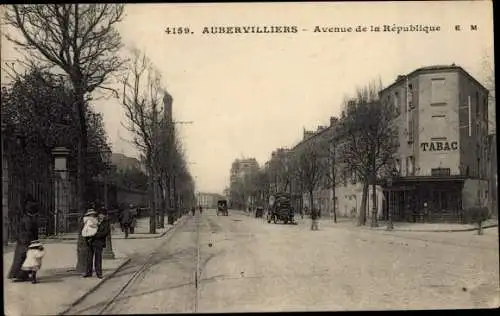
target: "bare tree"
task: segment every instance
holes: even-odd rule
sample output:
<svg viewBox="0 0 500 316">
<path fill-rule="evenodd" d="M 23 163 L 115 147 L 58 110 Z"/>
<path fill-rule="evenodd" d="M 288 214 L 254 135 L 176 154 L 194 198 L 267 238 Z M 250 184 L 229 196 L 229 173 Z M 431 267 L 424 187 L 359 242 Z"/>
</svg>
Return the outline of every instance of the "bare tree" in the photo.
<svg viewBox="0 0 500 316">
<path fill-rule="evenodd" d="M 318 142 L 307 142 L 303 148 L 296 149 L 292 162 L 291 169 L 294 175 L 294 178 L 298 180 L 302 188 L 304 188 L 309 195 L 310 207 L 313 208 L 313 193 L 320 183 L 324 178 L 325 170 L 325 159 L 323 150 Z"/>
<path fill-rule="evenodd" d="M 333 219 L 335 224 L 337 221 L 336 198 L 336 187 L 340 184 L 342 179 L 339 175 L 339 167 L 342 165 L 338 163 L 341 159 L 341 153 L 338 149 L 339 145 L 338 146 L 339 138 L 336 134 L 336 130 L 333 130 L 329 138 L 324 141 L 322 148 L 327 149 L 325 154 L 329 155 L 328 156 L 328 167 L 325 166 L 324 171 L 324 176 L 326 179 L 327 185 L 331 188 L 332 192 L 332 205 Z"/>
<path fill-rule="evenodd" d="M 123 80 L 123 88 L 122 103 L 127 120 L 126 128 L 132 133 L 134 144 L 144 157 L 149 179 L 150 213 L 150 233 L 155 233 L 156 227 L 156 195 L 157 197 L 156 187 L 159 180 L 158 176 L 159 172 L 158 162 L 160 153 L 159 146 L 159 122 L 158 118 L 161 114 L 162 110 L 160 106 L 165 92 L 161 85 L 161 76 L 146 56 L 136 49 L 132 49 L 133 57 L 130 67 L 130 71 Z"/>
<path fill-rule="evenodd" d="M 363 226 L 366 222 L 366 208 L 368 195 L 369 183 L 373 185 L 372 198 L 372 227 L 377 226 L 377 207 L 376 190 L 377 176 L 388 164 L 392 159 L 397 147 L 397 131 L 393 123 L 394 114 L 394 109 L 391 104 L 378 100 L 379 85 L 372 82 L 368 86 L 358 89 L 355 99 L 348 103 L 346 111 L 340 121 L 341 125 L 342 146 L 341 153 L 345 162 L 349 164 L 356 174 L 363 182 L 363 194 L 359 219 L 359 224 Z"/>
<path fill-rule="evenodd" d="M 123 13 L 123 5 L 111 4 L 51 4 L 49 5 L 11 5 L 5 12 L 4 19 L 5 23 L 19 31 L 20 37 L 9 33 L 5 37 L 26 53 L 31 64 L 44 64 L 57 67 L 65 73 L 72 85 L 74 97 L 74 110 L 76 114 L 80 134 L 78 150 L 78 207 L 81 213 L 85 210 L 85 195 L 86 181 L 85 156 L 87 152 L 88 141 L 86 123 L 86 97 L 97 88 L 109 89 L 106 85 L 111 74 L 121 68 L 123 61 L 115 55 L 121 46 L 121 38 L 114 26 L 121 21 Z M 79 238 L 78 249 L 77 271 L 82 272 L 84 268 L 83 238 Z"/>
</svg>

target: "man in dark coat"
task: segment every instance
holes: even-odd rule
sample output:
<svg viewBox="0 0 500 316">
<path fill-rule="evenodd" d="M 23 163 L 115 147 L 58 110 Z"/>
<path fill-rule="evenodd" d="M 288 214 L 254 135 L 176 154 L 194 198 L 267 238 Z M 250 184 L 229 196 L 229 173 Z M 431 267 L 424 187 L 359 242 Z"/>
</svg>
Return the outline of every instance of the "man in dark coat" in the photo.
<svg viewBox="0 0 500 316">
<path fill-rule="evenodd" d="M 97 231 L 95 235 L 89 239 L 86 266 L 86 272 L 83 277 L 91 277 L 94 269 L 97 277 L 101 279 L 103 277 L 102 270 L 102 256 L 103 250 L 106 246 L 106 241 L 107 237 L 110 233 L 110 224 L 109 219 L 107 215 L 107 211 L 103 208 L 101 208 L 98 215 L 99 223 Z"/>
<path fill-rule="evenodd" d="M 318 217 L 319 213 L 317 209 L 313 207 L 311 210 L 311 221 L 312 219 L 311 226 L 311 230 L 318 230 Z"/>
<path fill-rule="evenodd" d="M 16 281 L 28 281 L 28 274 L 20 269 L 26 257 L 27 250 L 31 241 L 38 240 L 38 232 L 39 228 L 38 217 L 38 209 L 34 199 L 29 197 L 25 203 L 23 211 L 24 213 L 18 226 L 17 243 L 11 268 L 8 277 L 10 279 L 16 279 Z"/>
</svg>

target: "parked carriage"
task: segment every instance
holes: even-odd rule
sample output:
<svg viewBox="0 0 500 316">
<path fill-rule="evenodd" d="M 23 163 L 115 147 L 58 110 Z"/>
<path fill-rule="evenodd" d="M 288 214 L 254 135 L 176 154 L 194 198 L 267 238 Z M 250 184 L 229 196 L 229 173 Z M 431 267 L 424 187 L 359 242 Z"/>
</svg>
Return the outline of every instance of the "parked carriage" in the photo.
<svg viewBox="0 0 500 316">
<path fill-rule="evenodd" d="M 294 211 L 291 205 L 291 198 L 289 194 L 285 193 L 277 193 L 271 197 L 270 202 L 270 206 L 267 217 L 267 221 L 269 224 L 272 220 L 275 224 L 282 221 L 285 224 L 296 224 L 294 218 L 295 216 Z"/>
<path fill-rule="evenodd" d="M 217 216 L 221 215 L 220 214 L 224 216 L 228 216 L 228 205 L 227 200 L 219 200 L 217 204 Z"/>
</svg>

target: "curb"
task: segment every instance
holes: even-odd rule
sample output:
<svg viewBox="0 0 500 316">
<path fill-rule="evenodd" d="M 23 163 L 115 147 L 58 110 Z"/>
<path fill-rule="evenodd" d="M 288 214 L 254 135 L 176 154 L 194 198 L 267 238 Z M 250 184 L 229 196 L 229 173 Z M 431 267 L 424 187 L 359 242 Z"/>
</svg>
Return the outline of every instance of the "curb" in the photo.
<svg viewBox="0 0 500 316">
<path fill-rule="evenodd" d="M 176 225 L 179 220 L 176 223 L 164 232 L 154 236 L 135 237 L 121 238 L 117 238 L 120 239 L 154 239 L 161 238 L 166 234 Z M 41 238 L 40 241 L 43 242 L 47 242 L 70 241 L 75 241 L 79 239 L 76 237 L 62 237 L 60 238 Z"/>
<path fill-rule="evenodd" d="M 57 314 L 58 315 L 64 315 L 74 307 L 82 301 L 89 295 L 96 291 L 100 286 L 110 278 L 114 276 L 119 270 L 131 261 L 131 258 L 126 258 L 117 268 L 101 280 L 95 285 L 92 287 L 80 297 L 78 298 L 62 311 Z"/>
<path fill-rule="evenodd" d="M 404 232 L 427 232 L 431 233 L 452 232 L 461 232 L 476 231 L 479 229 L 474 227 L 474 228 L 452 229 L 441 229 L 437 230 L 421 229 L 401 229 L 395 228 L 391 231 Z M 385 229 L 373 229 L 369 227 L 361 227 L 361 229 L 373 231 L 380 231 L 387 232 L 388 230 L 384 228 Z M 498 224 L 490 224 L 492 225 L 487 225 L 482 227 L 482 229 L 486 229 L 496 227 L 498 227 Z"/>
<path fill-rule="evenodd" d="M 115 275 L 118 271 L 131 261 L 131 258 L 126 258 L 117 268 L 105 277 L 92 287 L 80 297 L 73 302 L 66 308 L 61 312 L 56 315 L 64 315 L 74 307 L 84 300 L 88 296 L 93 293 L 104 283 L 109 279 Z M 167 230 L 163 233 L 158 236 L 151 237 L 147 238 L 135 238 L 138 239 L 147 239 L 160 238 L 164 236 L 173 229 L 180 223 L 184 220 L 181 218 L 176 222 Z M 133 238 L 128 238 L 131 239 Z"/>
</svg>

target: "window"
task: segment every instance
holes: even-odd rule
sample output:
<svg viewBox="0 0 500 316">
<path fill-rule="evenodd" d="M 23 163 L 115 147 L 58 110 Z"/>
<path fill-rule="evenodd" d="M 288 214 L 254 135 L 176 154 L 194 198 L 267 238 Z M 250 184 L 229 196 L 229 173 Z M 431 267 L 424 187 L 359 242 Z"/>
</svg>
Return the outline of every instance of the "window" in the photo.
<svg viewBox="0 0 500 316">
<path fill-rule="evenodd" d="M 348 167 L 344 167 L 342 174 L 342 178 L 344 186 L 346 187 L 348 183 L 349 171 Z"/>
<path fill-rule="evenodd" d="M 413 99 L 413 88 L 412 84 L 408 84 L 408 111 L 410 111 L 414 108 Z"/>
<path fill-rule="evenodd" d="M 408 143 L 412 143 L 414 140 L 414 131 L 415 127 L 414 126 L 414 122 L 413 115 L 411 115 L 411 113 L 406 114 L 409 115 L 410 115 L 408 123 Z"/>
<path fill-rule="evenodd" d="M 350 176 L 351 180 L 352 185 L 353 184 L 356 184 L 357 182 L 356 171 L 353 169 L 352 168 Z"/>
<path fill-rule="evenodd" d="M 413 176 L 414 174 L 414 157 L 412 156 L 408 156 L 406 160 L 406 172 L 407 176 Z"/>
<path fill-rule="evenodd" d="M 446 104 L 445 91 L 445 79 L 443 78 L 435 78 L 431 80 L 431 105 L 444 105 Z"/>
<path fill-rule="evenodd" d="M 475 92 L 475 96 L 476 112 L 476 113 L 477 118 L 480 114 L 480 109 L 479 96 L 479 92 L 477 91 Z"/>
<path fill-rule="evenodd" d="M 395 159 L 395 165 L 397 173 L 400 174 L 401 170 L 401 161 L 399 159 Z"/>
<path fill-rule="evenodd" d="M 446 116 L 444 115 L 433 115 L 432 118 L 432 132 L 435 136 L 432 137 L 443 137 L 443 135 L 447 135 L 448 129 L 448 125 L 446 121 Z"/>
<path fill-rule="evenodd" d="M 399 114 L 400 110 L 400 97 L 399 92 L 396 91 L 394 94 L 394 107 L 396 114 Z"/>
</svg>

